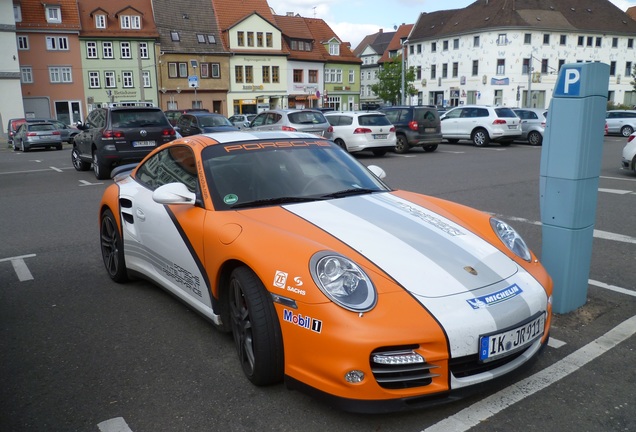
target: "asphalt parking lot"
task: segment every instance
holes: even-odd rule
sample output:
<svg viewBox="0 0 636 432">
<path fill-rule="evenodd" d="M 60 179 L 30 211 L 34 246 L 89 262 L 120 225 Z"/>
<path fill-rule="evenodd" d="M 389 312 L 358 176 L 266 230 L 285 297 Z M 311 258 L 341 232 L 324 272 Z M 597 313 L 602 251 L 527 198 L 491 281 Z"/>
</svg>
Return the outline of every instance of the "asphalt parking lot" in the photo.
<svg viewBox="0 0 636 432">
<path fill-rule="evenodd" d="M 537 430 L 583 431 L 636 431 L 636 271 L 636 175 L 617 168 L 624 137 L 605 137 L 594 242 L 586 305 L 572 312 L 554 315 L 549 346 L 531 367 L 488 388 L 476 396 L 431 409 L 384 415 L 360 416 L 337 411 L 309 397 L 280 386 L 255 388 L 242 376 L 231 339 L 218 333 L 204 320 L 162 291 L 143 281 L 122 286 L 112 283 L 103 270 L 99 248 L 96 206 L 108 181 L 97 181 L 91 172 L 75 172 L 70 161 L 70 145 L 59 151 L 14 152 L 0 142 L 0 320 L 0 371 L 4 380 L 0 395 L 0 431 L 147 431 L 154 430 L 295 431 L 514 431 Z M 466 204 L 497 215 L 512 223 L 536 252 L 541 253 L 541 231 L 538 186 L 540 148 L 521 146 L 477 148 L 463 144 L 444 144 L 432 154 L 416 150 L 406 155 L 390 154 L 383 158 L 359 155 L 361 162 L 383 166 L 390 186 L 425 193 Z"/>
</svg>

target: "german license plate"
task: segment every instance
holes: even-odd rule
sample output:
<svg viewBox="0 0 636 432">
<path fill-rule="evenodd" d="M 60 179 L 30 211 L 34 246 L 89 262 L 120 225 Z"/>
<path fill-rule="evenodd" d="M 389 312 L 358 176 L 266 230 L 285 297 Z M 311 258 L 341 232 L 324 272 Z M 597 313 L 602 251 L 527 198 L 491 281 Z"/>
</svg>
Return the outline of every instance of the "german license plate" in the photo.
<svg viewBox="0 0 636 432">
<path fill-rule="evenodd" d="M 373 135 L 374 139 L 386 139 L 388 136 L 388 134 L 375 134 Z"/>
<path fill-rule="evenodd" d="M 508 128 L 511 129 L 518 129 L 518 126 L 516 125 L 508 125 Z"/>
<path fill-rule="evenodd" d="M 156 145 L 154 140 L 148 140 L 146 141 L 133 141 L 132 143 L 133 147 L 153 147 Z"/>
<path fill-rule="evenodd" d="M 533 342 L 544 334 L 545 320 L 545 313 L 543 313 L 532 320 L 512 329 L 489 335 L 481 336 L 479 342 L 480 349 L 479 354 L 480 361 L 485 362 L 489 362 L 508 355 L 525 347 Z"/>
<path fill-rule="evenodd" d="M 436 132 L 436 128 L 425 128 L 425 132 L 428 133 L 434 133 Z"/>
</svg>

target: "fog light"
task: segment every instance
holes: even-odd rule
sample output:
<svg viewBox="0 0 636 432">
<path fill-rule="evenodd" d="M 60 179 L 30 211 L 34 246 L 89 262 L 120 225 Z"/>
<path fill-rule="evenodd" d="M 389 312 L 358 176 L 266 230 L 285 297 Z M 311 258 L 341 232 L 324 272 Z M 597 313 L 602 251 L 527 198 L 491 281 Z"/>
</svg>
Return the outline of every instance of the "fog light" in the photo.
<svg viewBox="0 0 636 432">
<path fill-rule="evenodd" d="M 363 381 L 364 379 L 364 372 L 357 370 L 352 370 L 345 374 L 345 380 L 350 383 L 359 383 Z"/>
<path fill-rule="evenodd" d="M 411 364 L 417 364 L 425 362 L 424 358 L 420 355 L 412 351 L 402 351 L 400 352 L 395 352 L 379 354 L 374 354 L 373 359 L 375 363 L 388 365 Z"/>
</svg>

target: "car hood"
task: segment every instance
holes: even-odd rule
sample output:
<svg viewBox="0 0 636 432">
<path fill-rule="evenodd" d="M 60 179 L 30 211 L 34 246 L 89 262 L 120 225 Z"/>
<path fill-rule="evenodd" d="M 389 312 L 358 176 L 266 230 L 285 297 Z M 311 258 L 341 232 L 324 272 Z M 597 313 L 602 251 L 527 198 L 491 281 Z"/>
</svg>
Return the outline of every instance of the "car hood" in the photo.
<svg viewBox="0 0 636 432">
<path fill-rule="evenodd" d="M 389 193 L 380 193 L 325 201 L 288 205 L 282 207 L 333 236 L 365 257 L 407 290 L 417 296 L 434 298 L 464 293 L 495 284 L 515 274 L 518 270 L 517 264 L 497 248 L 464 227 L 431 210 Z"/>
</svg>

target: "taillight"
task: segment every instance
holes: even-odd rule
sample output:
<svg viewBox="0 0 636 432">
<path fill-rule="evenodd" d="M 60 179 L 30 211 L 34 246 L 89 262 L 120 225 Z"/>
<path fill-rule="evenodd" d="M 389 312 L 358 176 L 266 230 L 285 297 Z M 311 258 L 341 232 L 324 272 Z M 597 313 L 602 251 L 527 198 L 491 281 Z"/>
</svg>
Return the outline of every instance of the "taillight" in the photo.
<svg viewBox="0 0 636 432">
<path fill-rule="evenodd" d="M 33 132 L 29 132 L 25 135 L 28 136 L 37 136 L 37 133 Z"/>
<path fill-rule="evenodd" d="M 633 134 L 629 136 L 627 141 L 628 143 L 635 139 L 636 137 L 636 135 Z"/>
<path fill-rule="evenodd" d="M 53 135 L 61 135 L 61 132 L 56 130 L 57 131 L 53 131 L 52 134 Z"/>
<path fill-rule="evenodd" d="M 500 119 L 496 119 L 493 121 L 493 125 L 498 125 L 507 124 L 506 120 Z"/>
<path fill-rule="evenodd" d="M 282 126 L 282 130 L 285 131 L 291 131 L 293 132 L 298 130 L 294 128 L 289 126 Z"/>
<path fill-rule="evenodd" d="M 356 128 L 353 133 L 355 134 L 359 134 L 372 133 L 372 130 L 367 128 Z"/>
<path fill-rule="evenodd" d="M 416 131 L 418 130 L 418 125 L 417 121 L 411 120 L 408 125 L 409 129 Z"/>
<path fill-rule="evenodd" d="M 546 122 L 542 122 L 541 125 L 541 127 L 545 128 L 546 124 Z"/>
<path fill-rule="evenodd" d="M 162 136 L 173 136 L 177 134 L 173 128 L 165 128 L 167 129 L 163 129 L 161 133 L 162 133 Z"/>
<path fill-rule="evenodd" d="M 105 139 L 122 138 L 124 137 L 124 133 L 123 131 L 111 130 L 104 130 L 102 133 L 102 137 Z"/>
<path fill-rule="evenodd" d="M 389 131 L 390 132 L 395 132 L 396 131 L 395 127 L 391 127 Z"/>
<path fill-rule="evenodd" d="M 333 133 L 334 130 L 332 126 L 329 126 L 327 130 L 328 133 Z"/>
</svg>

